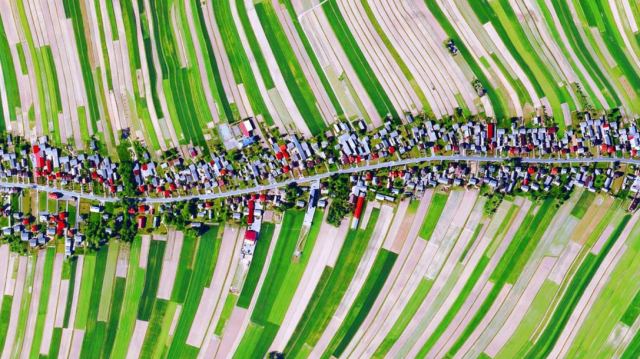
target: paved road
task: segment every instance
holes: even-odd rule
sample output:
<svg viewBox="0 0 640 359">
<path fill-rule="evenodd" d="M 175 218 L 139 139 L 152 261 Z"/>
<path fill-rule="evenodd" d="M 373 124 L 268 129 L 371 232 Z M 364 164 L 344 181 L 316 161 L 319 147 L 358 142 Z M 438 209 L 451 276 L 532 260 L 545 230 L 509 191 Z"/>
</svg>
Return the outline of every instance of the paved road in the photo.
<svg viewBox="0 0 640 359">
<path fill-rule="evenodd" d="M 351 174 L 365 171 L 432 161 L 465 161 L 500 162 L 511 159 L 511 157 L 450 155 L 452 156 L 426 156 L 408 159 L 385 162 L 341 169 L 312 176 L 286 180 L 265 185 L 261 185 L 248 188 L 207 194 L 182 196 L 166 198 L 135 198 L 141 202 L 150 204 L 157 203 L 168 203 L 189 200 L 197 198 L 202 200 L 209 199 L 215 199 L 259 192 L 287 186 L 292 183 L 306 183 L 327 178 L 336 174 Z M 122 199 L 115 197 L 111 197 L 66 190 L 48 186 L 35 184 L 0 181 L 0 187 L 31 189 L 49 193 L 56 192 L 61 193 L 66 197 L 73 197 L 104 202 L 116 202 Z M 520 158 L 522 163 L 539 164 L 577 164 L 610 163 L 618 162 L 627 164 L 640 165 L 640 160 L 635 159 L 600 157 L 586 158 L 535 158 Z"/>
</svg>

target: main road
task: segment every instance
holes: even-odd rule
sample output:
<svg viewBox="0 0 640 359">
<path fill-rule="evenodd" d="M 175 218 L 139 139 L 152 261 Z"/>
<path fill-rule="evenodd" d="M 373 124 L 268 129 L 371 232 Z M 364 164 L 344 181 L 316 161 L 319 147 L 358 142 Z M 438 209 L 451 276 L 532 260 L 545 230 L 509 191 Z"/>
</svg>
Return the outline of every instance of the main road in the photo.
<svg viewBox="0 0 640 359">
<path fill-rule="evenodd" d="M 397 166 L 409 165 L 426 162 L 447 161 L 461 161 L 498 162 L 514 159 L 513 157 L 485 156 L 452 155 L 448 156 L 426 156 L 392 161 L 388 161 L 346 168 L 306 177 L 294 178 L 283 181 L 241 189 L 197 195 L 189 195 L 164 198 L 165 197 L 150 198 L 136 197 L 131 199 L 147 204 L 160 203 L 168 203 L 198 199 L 202 200 L 223 198 L 265 191 L 287 186 L 292 183 L 307 183 L 327 178 L 337 174 L 349 174 Z M 0 187 L 11 188 L 31 189 L 49 193 L 60 193 L 64 196 L 104 202 L 116 202 L 123 199 L 119 197 L 111 197 L 82 192 L 72 191 L 50 186 L 28 183 L 0 181 Z M 636 159 L 602 157 L 580 158 L 546 158 L 530 157 L 528 158 L 518 158 L 521 163 L 532 164 L 581 164 L 604 163 L 620 163 L 640 165 L 640 160 Z"/>
</svg>

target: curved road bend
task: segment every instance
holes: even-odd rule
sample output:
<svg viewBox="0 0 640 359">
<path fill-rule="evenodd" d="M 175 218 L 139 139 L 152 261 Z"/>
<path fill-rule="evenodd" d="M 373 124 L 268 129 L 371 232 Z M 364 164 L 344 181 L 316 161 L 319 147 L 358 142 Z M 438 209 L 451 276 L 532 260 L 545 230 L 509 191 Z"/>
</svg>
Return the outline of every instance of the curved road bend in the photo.
<svg viewBox="0 0 640 359">
<path fill-rule="evenodd" d="M 352 167 L 301 178 L 291 179 L 279 182 L 242 189 L 198 195 L 192 195 L 164 198 L 149 198 L 135 197 L 142 203 L 169 203 L 194 199 L 215 199 L 254 193 L 284 187 L 294 182 L 299 183 L 306 183 L 327 178 L 337 174 L 350 174 L 365 171 L 432 161 L 465 161 L 500 162 L 511 159 L 513 157 L 479 156 L 452 155 L 448 156 L 426 156 L 401 160 L 389 161 L 357 167 Z M 521 163 L 542 164 L 576 164 L 609 163 L 619 162 L 627 164 L 640 165 L 640 159 L 615 158 L 603 157 L 595 157 L 591 158 L 519 158 Z M 64 195 L 104 202 L 116 202 L 122 199 L 118 197 L 110 197 L 81 192 L 67 190 L 43 185 L 0 181 L 0 187 L 11 188 L 34 189 L 44 192 L 51 193 L 57 192 Z"/>
</svg>

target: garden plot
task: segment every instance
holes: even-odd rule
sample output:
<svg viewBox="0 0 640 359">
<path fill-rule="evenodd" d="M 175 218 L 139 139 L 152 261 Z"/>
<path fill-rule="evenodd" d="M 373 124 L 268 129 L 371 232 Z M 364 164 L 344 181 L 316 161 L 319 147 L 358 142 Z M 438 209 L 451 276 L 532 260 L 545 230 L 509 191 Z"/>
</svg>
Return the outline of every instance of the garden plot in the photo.
<svg viewBox="0 0 640 359">
<path fill-rule="evenodd" d="M 196 347 L 202 347 L 205 342 L 205 338 L 213 335 L 213 327 L 211 328 L 211 323 L 216 323 L 222 309 L 225 297 L 224 293 L 228 293 L 231 281 L 239 260 L 240 247 L 244 238 L 244 231 L 234 226 L 225 226 L 222 238 L 222 243 L 220 249 L 220 254 L 211 279 L 210 286 L 204 289 L 196 314 L 187 338 L 187 344 Z"/>
<path fill-rule="evenodd" d="M 327 266 L 333 267 L 335 264 L 335 258 L 331 261 L 331 252 L 338 252 L 341 247 L 347 234 L 348 226 L 348 221 L 342 221 L 341 227 L 336 227 L 325 221 L 327 212 L 322 221 L 319 232 L 324 240 L 316 241 L 307 266 L 294 295 L 290 305 L 270 349 L 282 351 L 295 329 L 296 324 L 301 320 L 306 304 L 311 300 L 314 290 L 321 278 L 324 268 Z"/>
<path fill-rule="evenodd" d="M 510 100 L 512 111 L 519 116 L 523 116 L 523 107 L 526 103 L 522 103 L 520 98 L 509 78 L 510 74 L 504 72 L 491 55 L 496 50 L 490 45 L 485 48 L 486 40 L 486 34 L 482 31 L 478 22 L 474 22 L 475 18 L 464 17 L 457 5 L 448 1 L 439 1 L 437 5 L 434 1 L 431 6 L 437 7 L 442 11 L 441 16 L 446 17 L 451 26 L 453 31 L 459 35 L 461 39 L 461 43 L 468 47 L 469 55 L 476 67 L 475 74 L 479 77 L 484 72 L 477 64 L 482 63 L 486 69 L 487 82 L 490 82 L 495 87 L 499 86 L 503 89 Z M 462 10 L 469 12 L 466 8 Z M 497 107 L 495 103 L 493 107 Z"/>
<path fill-rule="evenodd" d="M 377 312 L 382 306 L 387 305 L 382 312 L 389 313 L 392 309 L 396 312 L 389 317 L 380 320 L 387 323 L 387 328 L 377 334 L 380 339 L 391 329 L 389 324 L 395 324 L 401 309 L 404 313 L 405 307 L 414 307 L 416 303 L 409 303 L 411 296 L 422 282 L 431 283 L 429 293 L 441 291 L 441 284 L 437 280 L 434 284 L 433 279 L 440 273 L 438 278 L 448 278 L 456 265 L 462 251 L 468 246 L 468 242 L 472 236 L 473 230 L 481 217 L 484 200 L 480 201 L 474 206 L 477 195 L 477 191 L 470 191 L 463 194 L 462 198 L 457 202 L 459 211 L 450 223 L 450 227 L 446 231 L 443 236 L 439 238 L 432 236 L 430 241 L 439 247 L 433 256 L 429 250 L 422 251 L 419 264 L 415 265 L 412 271 L 402 273 L 402 278 L 396 274 L 400 269 L 404 271 L 411 268 L 401 268 L 399 264 L 394 268 L 390 277 L 395 279 L 396 283 L 388 282 L 383 290 L 388 298 L 382 296 L 376 301 L 373 313 Z M 390 294 L 391 286 L 402 285 L 408 283 L 403 290 L 407 292 L 401 298 Z M 379 340 L 375 345 L 370 345 L 370 353 L 378 347 Z M 389 307 L 395 300 L 401 303 L 396 302 L 396 308 Z M 372 332 L 364 343 L 372 339 Z M 375 318 L 369 316 L 366 322 Z M 355 345 L 349 347 L 354 350 Z M 401 252 L 400 258 L 404 257 Z M 421 300 L 428 300 L 422 297 Z M 359 338 L 358 333 L 355 338 Z"/>
<path fill-rule="evenodd" d="M 358 116 L 366 118 L 377 127 L 381 124 L 380 118 L 381 114 L 369 94 L 370 89 L 360 80 L 354 66 L 341 46 L 334 46 L 339 43 L 335 33 L 331 29 L 325 13 L 318 7 L 314 7 L 314 9 L 299 15 L 299 20 L 323 68 L 328 79 L 348 117 Z"/>
<path fill-rule="evenodd" d="M 66 302 L 59 302 L 60 292 L 65 290 L 64 286 L 61 286 L 61 282 L 62 268 L 64 259 L 64 255 L 60 253 L 56 254 L 53 269 L 51 285 L 47 306 L 41 345 L 38 352 L 43 355 L 48 355 L 50 350 L 53 332 L 57 313 L 65 311 Z"/>
<path fill-rule="evenodd" d="M 159 299 L 169 300 L 173 289 L 178 266 L 180 262 L 180 255 L 184 239 L 184 233 L 181 231 L 177 231 L 170 229 L 167 235 L 167 243 L 163 260 L 162 271 L 160 277 L 157 295 Z"/>
<path fill-rule="evenodd" d="M 569 348 L 575 339 L 579 329 L 582 325 L 589 314 L 596 300 L 611 277 L 611 274 L 621 259 L 628 247 L 626 243 L 627 239 L 640 218 L 640 213 L 636 212 L 627 223 L 623 221 L 624 225 L 623 229 L 618 228 L 612 238 L 618 237 L 608 252 L 600 265 L 579 300 L 560 335 L 551 352 L 551 356 L 566 355 Z M 577 275 L 585 275 L 585 273 L 577 273 Z"/>
<path fill-rule="evenodd" d="M 5 339 L 5 343 L 2 354 L 3 357 L 11 357 L 14 342 L 17 334 L 19 318 L 21 314 L 21 308 L 24 304 L 24 300 L 30 295 L 26 292 L 29 290 L 27 280 L 27 274 L 28 260 L 26 257 L 20 256 L 17 265 L 17 271 L 15 281 L 15 289 L 13 292 L 13 298 L 9 323 Z"/>
<path fill-rule="evenodd" d="M 476 95 L 470 84 L 470 80 L 465 79 L 460 69 L 451 60 L 451 56 L 443 46 L 446 36 L 435 20 L 425 7 L 423 2 L 403 1 L 395 5 L 381 1 L 375 1 L 371 4 L 378 20 L 389 35 L 393 44 L 403 59 L 407 60 L 407 65 L 415 77 L 421 88 L 425 90 L 434 113 L 438 118 L 448 114 L 453 114 L 453 110 L 461 104 L 456 103 L 455 94 L 461 93 L 465 99 L 464 106 L 475 110 L 473 99 Z"/>
<path fill-rule="evenodd" d="M 512 224 L 507 223 L 511 231 L 506 234 L 497 233 L 505 216 L 496 215 L 478 241 L 478 245 L 472 248 L 470 254 L 462 272 L 444 301 L 439 307 L 435 308 L 425 301 L 419 308 L 414 316 L 391 349 L 388 355 L 397 355 L 394 353 L 406 353 L 417 342 L 424 342 L 428 337 L 430 342 L 434 342 L 440 337 L 448 338 L 443 333 L 450 328 L 454 328 L 464 318 L 464 314 L 472 303 L 468 303 L 466 297 L 475 298 L 480 295 L 483 284 L 491 269 L 490 265 L 495 266 L 500 255 L 494 254 L 489 261 L 484 256 L 493 240 L 502 243 L 498 251 L 503 252 L 531 206 L 530 202 L 525 202 Z M 504 202 L 499 208 L 497 213 L 505 213 L 512 203 Z M 465 284 L 470 282 L 473 288 Z"/>
<path fill-rule="evenodd" d="M 398 113 L 411 110 L 421 111 L 422 107 L 420 101 L 396 62 L 393 58 L 370 22 L 362 5 L 356 2 L 352 2 L 341 0 L 336 1 L 345 20 L 355 38 L 367 61 L 372 67 L 378 78 L 380 79 L 384 89 L 388 93 L 394 104 Z"/>
<path fill-rule="evenodd" d="M 336 115 L 336 110 L 331 103 L 329 96 L 322 84 L 318 73 L 316 72 L 309 54 L 306 53 L 302 41 L 297 33 L 293 23 L 286 10 L 279 1 L 272 1 L 271 3 L 287 37 L 288 41 L 291 45 L 300 64 L 306 78 L 310 86 L 317 101 L 317 105 L 323 116 L 326 121 L 332 120 Z"/>
<path fill-rule="evenodd" d="M 256 305 L 258 295 L 254 295 L 248 308 L 247 309 L 235 306 L 226 325 L 221 339 L 217 346 L 211 345 L 200 353 L 207 353 L 214 352 L 216 357 L 226 357 L 235 352 L 239 345 L 243 335 L 248 327 L 250 319 L 250 315 L 253 311 Z M 273 255 L 277 242 L 276 238 L 279 238 L 282 228 L 282 223 L 276 224 L 265 263 L 271 263 Z M 263 270 L 257 283 L 256 290 L 261 290 L 267 275 L 267 270 Z"/>
<path fill-rule="evenodd" d="M 300 109 L 297 104 L 289 87 L 294 85 L 287 82 L 277 60 L 276 55 L 271 46 L 262 24 L 253 3 L 247 0 L 245 3 L 247 11 L 247 15 L 252 25 L 254 32 L 266 61 L 270 73 L 274 81 L 274 84 L 281 98 L 297 129 L 306 136 L 310 136 L 311 132 L 308 127 L 303 118 Z M 277 34 L 269 34 L 269 36 L 274 36 Z"/>
<path fill-rule="evenodd" d="M 341 301 L 324 331 L 322 336 L 316 344 L 311 354 L 313 356 L 320 355 L 325 351 L 347 315 L 349 310 L 353 304 L 359 291 L 365 283 L 368 274 L 372 269 L 376 256 L 380 249 L 385 239 L 388 232 L 392 216 L 388 206 L 384 206 L 380 213 L 366 249 L 360 261 L 353 277 Z"/>
</svg>

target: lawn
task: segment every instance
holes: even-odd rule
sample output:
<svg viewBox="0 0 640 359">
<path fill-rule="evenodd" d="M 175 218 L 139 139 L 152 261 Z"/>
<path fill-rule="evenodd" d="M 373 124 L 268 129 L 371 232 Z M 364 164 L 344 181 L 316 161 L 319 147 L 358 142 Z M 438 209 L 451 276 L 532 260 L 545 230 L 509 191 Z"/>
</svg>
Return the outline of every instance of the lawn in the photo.
<svg viewBox="0 0 640 359">
<path fill-rule="evenodd" d="M 369 243 L 379 215 L 379 209 L 374 208 L 365 229 L 349 230 L 335 265 L 333 269 L 326 268 L 320 281 L 316 287 L 312 299 L 307 305 L 300 321 L 285 348 L 284 352 L 287 356 L 296 357 L 306 345 L 312 347 L 317 343 L 336 310 L 354 276 L 359 263 Z"/>
</svg>

